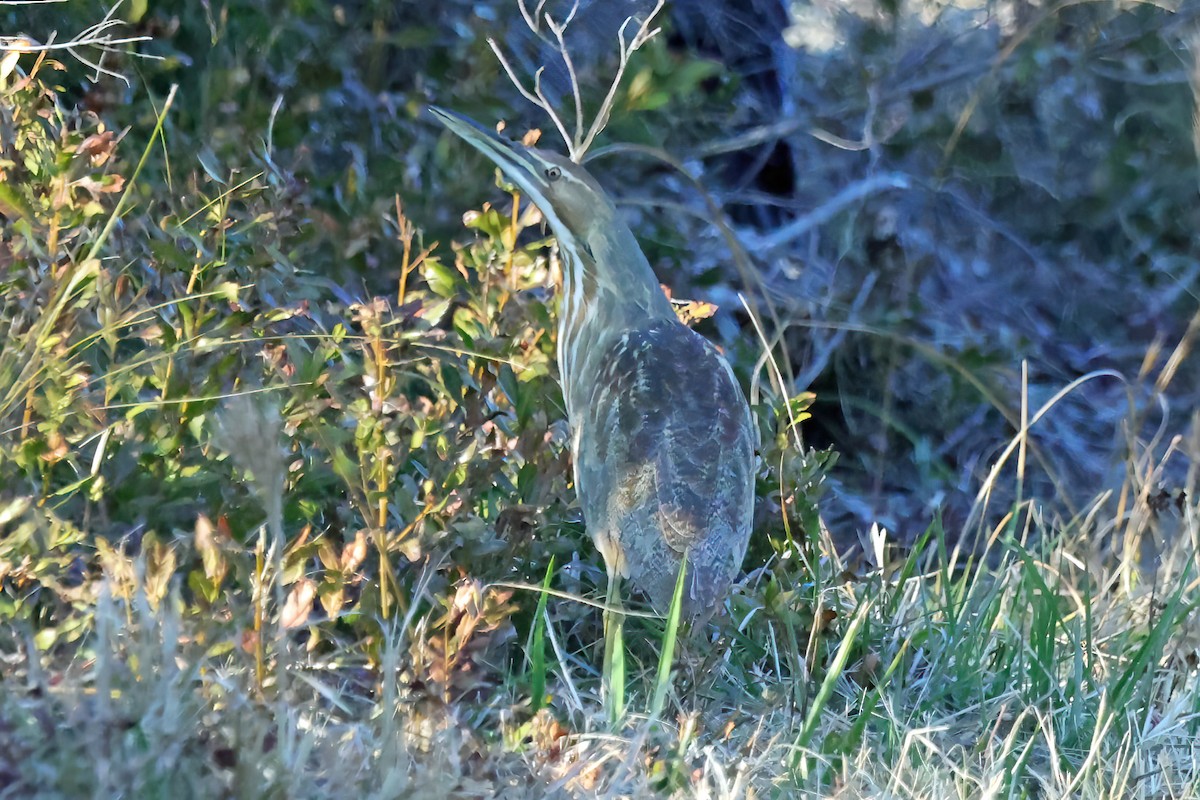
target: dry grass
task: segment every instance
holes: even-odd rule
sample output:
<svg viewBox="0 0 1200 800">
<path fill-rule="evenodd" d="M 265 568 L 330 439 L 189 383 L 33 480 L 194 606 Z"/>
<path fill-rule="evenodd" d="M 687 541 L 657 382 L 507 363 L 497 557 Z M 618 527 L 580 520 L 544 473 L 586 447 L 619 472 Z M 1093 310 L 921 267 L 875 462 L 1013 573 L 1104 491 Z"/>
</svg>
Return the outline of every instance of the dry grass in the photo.
<svg viewBox="0 0 1200 800">
<path fill-rule="evenodd" d="M 848 577 L 823 566 L 817 602 L 826 615 L 818 635 L 830 642 L 816 662 L 788 649 L 784 617 L 743 588 L 710 644 L 690 641 L 675 670 L 669 712 L 652 725 L 645 715 L 654 678 L 631 670 L 628 689 L 632 712 L 617 729 L 606 724 L 590 652 L 565 653 L 549 666 L 550 709 L 529 717 L 516 683 L 500 684 L 491 695 L 449 704 L 414 683 L 409 646 L 428 630 L 410 618 L 391 627 L 375 664 L 350 652 L 321 657 L 303 653 L 291 639 L 290 680 L 282 687 L 277 664 L 263 688 L 213 620 L 184 606 L 173 581 L 165 591 L 145 557 L 127 560 L 98 584 L 91 634 L 68 653 L 47 654 L 8 627 L 0 729 L 4 797 L 560 797 L 889 797 L 1184 798 L 1200 793 L 1197 673 L 1200 633 L 1191 613 L 1200 594 L 1195 503 L 1166 508 L 1136 500 L 1122 519 L 1111 516 L 1117 500 L 1109 495 L 1073 521 L 1057 519 L 1052 503 L 1030 498 L 1004 516 L 989 556 L 970 567 L 930 546 L 884 568 Z M 1148 561 L 1112 552 L 1118 534 L 1141 555 L 1143 538 L 1162 537 Z M 573 599 L 549 597 L 550 620 Z M 480 596 L 467 594 L 458 605 L 480 603 Z M 808 679 L 787 668 L 802 662 Z"/>
</svg>

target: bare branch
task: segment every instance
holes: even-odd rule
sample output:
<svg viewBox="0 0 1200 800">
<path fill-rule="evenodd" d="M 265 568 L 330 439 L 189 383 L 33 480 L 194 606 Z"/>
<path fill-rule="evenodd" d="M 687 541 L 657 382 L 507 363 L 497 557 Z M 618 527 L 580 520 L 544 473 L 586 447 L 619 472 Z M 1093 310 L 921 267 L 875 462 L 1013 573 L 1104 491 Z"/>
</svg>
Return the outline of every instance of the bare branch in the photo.
<svg viewBox="0 0 1200 800">
<path fill-rule="evenodd" d="M 531 15 L 526 6 L 526 0 L 518 0 L 518 6 L 520 13 L 528 28 L 536 34 L 538 26 L 538 20 L 541 9 L 544 4 L 545 0 L 539 4 L 537 9 Z"/>
<path fill-rule="evenodd" d="M 537 96 L 526 89 L 522 82 L 516 75 L 513 69 L 501 50 L 497 42 L 492 38 L 488 38 L 487 42 L 499 61 L 510 81 L 526 99 L 535 104 L 539 104 L 540 102 Z"/>
<path fill-rule="evenodd" d="M 579 0 L 574 0 L 572 7 L 566 18 L 562 24 L 560 29 L 565 30 L 569 26 L 579 9 Z"/>
<path fill-rule="evenodd" d="M 653 21 L 665 4 L 665 0 L 658 0 L 655 6 L 641 22 L 632 40 L 627 44 L 625 40 L 626 30 L 633 18 L 627 18 L 622 25 L 618 35 L 619 45 L 619 66 L 603 102 L 586 136 L 579 147 L 579 156 L 586 152 L 600 132 L 604 129 L 611 115 L 612 108 L 631 55 L 647 42 L 660 32 L 659 28 L 650 29 Z"/>
<path fill-rule="evenodd" d="M 70 50 L 74 48 L 89 46 L 103 48 L 117 53 L 116 45 L 128 44 L 151 40 L 149 36 L 137 36 L 114 38 L 106 36 L 88 35 L 81 34 L 68 42 L 56 43 L 52 39 L 45 44 L 39 43 L 27 37 L 21 36 L 8 37 L 0 35 L 0 50 L 19 50 L 23 52 L 35 52 L 61 50 Z M 57 0 L 37 0 L 41 2 L 57 2 Z"/>
<path fill-rule="evenodd" d="M 570 145 L 570 156 L 574 160 L 581 144 L 581 137 L 584 129 L 583 106 L 580 88 L 573 62 L 566 44 L 564 35 L 567 25 L 573 17 L 578 6 L 576 2 L 566 23 L 558 26 L 548 13 L 545 17 L 546 22 L 557 42 L 558 49 L 567 70 L 572 92 L 575 111 L 575 132 Z"/>
<path fill-rule="evenodd" d="M 94 71 L 97 78 L 101 73 L 120 80 L 128 85 L 129 81 L 125 76 L 104 67 L 102 63 L 106 54 L 121 52 L 119 46 L 150 40 L 150 36 L 113 36 L 111 30 L 125 25 L 123 21 L 113 17 L 124 0 L 118 0 L 108 11 L 101 21 L 85 29 L 67 41 L 60 43 L 55 42 L 56 34 L 52 32 L 46 44 L 39 43 L 25 36 L 6 37 L 0 35 L 0 50 L 18 50 L 24 52 L 36 52 L 65 50 L 74 58 Z M 0 5 L 21 4 L 39 4 L 56 2 L 60 0 L 0 0 Z M 100 51 L 100 57 L 94 60 L 81 54 L 80 48 L 93 47 Z M 137 54 L 141 57 L 154 58 L 159 57 Z"/>
<path fill-rule="evenodd" d="M 541 24 L 542 8 L 545 8 L 547 0 L 538 0 L 538 5 L 531 13 L 526 5 L 527 0 L 517 0 L 517 6 L 521 11 L 521 17 L 526 23 L 527 28 L 537 37 L 542 41 L 547 42 L 547 38 L 541 33 Z"/>
<path fill-rule="evenodd" d="M 511 83 L 515 86 L 524 98 L 547 113 L 566 143 L 570 148 L 571 140 L 559 116 L 541 89 L 541 74 L 544 68 L 539 68 L 534 77 L 534 91 L 527 89 L 516 75 L 514 70 L 497 43 L 494 39 L 489 38 L 487 42 L 498 59 Z"/>
<path fill-rule="evenodd" d="M 530 12 L 526 4 L 528 0 L 518 0 L 518 5 L 522 18 L 531 32 L 541 41 L 547 44 L 554 44 L 541 30 L 540 20 L 543 15 L 543 10 L 548 0 L 540 0 L 534 10 Z"/>
<path fill-rule="evenodd" d="M 523 97 L 547 113 L 567 146 L 571 160 L 579 163 L 597 137 L 605 128 L 611 116 L 619 89 L 632 54 L 659 33 L 661 29 L 651 27 L 654 20 L 665 5 L 665 0 L 657 0 L 652 10 L 640 21 L 631 16 L 625 20 L 618 33 L 618 68 L 601 104 L 589 126 L 586 122 L 581 86 L 575 64 L 567 45 L 565 32 L 579 10 L 579 0 L 575 0 L 570 11 L 563 22 L 557 22 L 544 9 L 548 0 L 539 0 L 535 9 L 531 11 L 528 5 L 529 0 L 517 0 L 519 11 L 528 28 L 542 41 L 555 46 L 568 74 L 574 106 L 574 134 L 568 133 L 562 118 L 542 89 L 540 79 L 544 66 L 536 72 L 532 92 L 523 84 L 494 39 L 487 40 L 499 60 L 506 75 Z M 631 38 L 627 38 L 629 28 L 636 20 L 637 26 Z M 552 39 L 543 34 L 543 19 Z"/>
<path fill-rule="evenodd" d="M 572 146 L 572 140 L 566 129 L 565 124 L 542 89 L 541 80 L 545 67 L 540 67 L 535 73 L 535 90 L 541 106 L 551 118 L 557 130 L 570 150 Z"/>
<path fill-rule="evenodd" d="M 899 173 L 889 173 L 869 177 L 849 185 L 825 203 L 804 216 L 766 235 L 755 237 L 755 248 L 761 252 L 768 252 L 793 241 L 808 231 L 825 222 L 841 210 L 870 196 L 887 190 L 908 188 L 912 182 L 906 175 Z"/>
</svg>

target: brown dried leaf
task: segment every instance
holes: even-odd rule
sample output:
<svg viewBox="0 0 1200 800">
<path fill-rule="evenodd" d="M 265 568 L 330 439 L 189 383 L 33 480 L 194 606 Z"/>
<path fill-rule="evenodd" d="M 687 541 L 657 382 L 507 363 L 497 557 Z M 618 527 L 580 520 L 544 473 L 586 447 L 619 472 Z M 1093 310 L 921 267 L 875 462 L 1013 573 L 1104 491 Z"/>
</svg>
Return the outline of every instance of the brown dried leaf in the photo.
<svg viewBox="0 0 1200 800">
<path fill-rule="evenodd" d="M 352 541 L 346 543 L 343 548 L 340 567 L 343 573 L 351 573 L 357 570 L 364 560 L 367 554 L 367 539 L 365 530 L 359 530 Z"/>
<path fill-rule="evenodd" d="M 317 592 L 317 584 L 313 580 L 305 578 L 299 581 L 292 589 L 288 596 L 281 614 L 281 622 L 284 627 L 289 629 L 301 626 L 305 624 L 312 610 L 312 604 Z"/>
<path fill-rule="evenodd" d="M 20 56 L 19 52 L 15 50 L 8 50 L 0 59 L 0 83 L 3 83 L 13 71 Z"/>
<path fill-rule="evenodd" d="M 218 541 L 219 534 L 217 529 L 206 515 L 200 514 L 197 518 L 194 530 L 194 540 L 196 549 L 200 553 L 203 567 L 206 578 L 216 585 L 220 584 L 227 571 L 227 563 L 221 550 Z"/>
<path fill-rule="evenodd" d="M 310 524 L 304 526 L 300 533 L 285 550 L 285 555 L 289 556 L 298 551 L 307 544 L 313 529 Z"/>
<path fill-rule="evenodd" d="M 92 166 L 97 167 L 101 166 L 108 161 L 114 150 L 114 132 L 109 130 L 87 136 L 77 148 L 78 154 L 89 159 Z"/>
<path fill-rule="evenodd" d="M 527 131 L 522 138 L 522 144 L 526 147 L 534 147 L 540 139 L 542 132 L 539 128 L 534 128 Z"/>
<path fill-rule="evenodd" d="M 868 652 L 864 657 L 855 676 L 859 684 L 868 688 L 875 688 L 877 675 L 881 663 L 881 659 L 878 653 L 872 652 Z"/>
<path fill-rule="evenodd" d="M 51 464 L 56 463 L 64 458 L 69 453 L 69 448 L 66 441 L 58 431 L 52 431 L 46 438 L 46 443 L 49 449 L 40 456 L 43 460 Z"/>
<path fill-rule="evenodd" d="M 328 570 L 340 570 L 340 559 L 332 542 L 328 539 L 324 539 L 318 544 L 317 553 L 318 557 L 324 567 Z"/>
<path fill-rule="evenodd" d="M 143 543 L 146 560 L 145 587 L 146 594 L 152 605 L 156 607 L 166 595 L 171 579 L 174 575 L 177 563 L 175 551 L 169 544 L 161 543 L 147 535 Z"/>
<path fill-rule="evenodd" d="M 70 185 L 88 191 L 93 200 L 98 200 L 102 194 L 120 192 L 124 187 L 124 177 L 119 175 L 113 175 L 98 179 L 87 176 L 76 180 Z"/>
<path fill-rule="evenodd" d="M 717 306 L 709 302 L 692 300 L 693 301 L 677 301 L 673 303 L 677 315 L 681 322 L 689 327 L 704 319 L 712 317 L 717 312 Z"/>
</svg>

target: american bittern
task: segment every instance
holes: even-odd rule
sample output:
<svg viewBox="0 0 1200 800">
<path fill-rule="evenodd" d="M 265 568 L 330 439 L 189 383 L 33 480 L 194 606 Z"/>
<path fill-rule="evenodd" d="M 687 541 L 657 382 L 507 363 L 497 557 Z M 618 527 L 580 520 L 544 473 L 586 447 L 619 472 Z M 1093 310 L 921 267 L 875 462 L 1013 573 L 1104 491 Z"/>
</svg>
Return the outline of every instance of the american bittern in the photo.
<svg viewBox="0 0 1200 800">
<path fill-rule="evenodd" d="M 617 578 L 628 578 L 663 613 L 671 602 L 680 566 L 686 558 L 683 610 L 686 616 L 705 619 L 721 604 L 743 560 L 752 524 L 755 429 L 747 403 L 727 362 L 715 346 L 679 321 L 634 236 L 598 183 L 580 166 L 559 155 L 509 141 L 461 115 L 436 108 L 431 109 L 450 130 L 486 155 L 538 206 L 556 237 L 564 271 L 557 343 L 560 376 L 571 433 L 575 481 L 587 529 L 605 560 L 612 594 Z"/>
</svg>

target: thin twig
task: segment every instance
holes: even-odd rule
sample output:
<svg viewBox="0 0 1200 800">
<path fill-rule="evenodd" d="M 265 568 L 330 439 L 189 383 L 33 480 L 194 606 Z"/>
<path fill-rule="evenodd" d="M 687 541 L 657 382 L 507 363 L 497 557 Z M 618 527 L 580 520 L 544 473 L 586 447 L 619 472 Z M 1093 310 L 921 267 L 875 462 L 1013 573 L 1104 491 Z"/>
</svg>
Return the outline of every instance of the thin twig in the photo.
<svg viewBox="0 0 1200 800">
<path fill-rule="evenodd" d="M 56 34 L 52 33 L 49 40 L 44 44 L 35 41 L 26 36 L 0 36 L 0 50 L 18 50 L 22 52 L 40 52 L 65 50 L 75 59 L 95 72 L 96 78 L 102 74 L 120 80 L 129 86 L 129 80 L 124 76 L 103 66 L 104 54 L 123 52 L 118 46 L 127 45 L 150 40 L 150 36 L 113 36 L 108 32 L 127 23 L 114 17 L 124 0 L 118 0 L 109 9 L 101 21 L 88 27 L 67 41 L 60 43 L 55 43 Z M 0 0 L 0 5 L 39 4 L 60 1 L 56 0 Z M 84 47 L 93 47 L 100 51 L 100 57 L 94 60 L 81 54 L 79 50 Z M 137 54 L 146 58 L 162 58 L 145 54 Z"/>
<path fill-rule="evenodd" d="M 577 0 L 561 23 L 544 10 L 547 0 L 540 0 L 531 12 L 526 0 L 517 0 L 518 9 L 527 27 L 539 40 L 555 46 L 567 72 L 574 109 L 574 133 L 568 132 L 563 116 L 555 107 L 543 89 L 541 81 L 545 67 L 539 67 L 534 73 L 532 90 L 521 80 L 496 41 L 489 38 L 488 43 L 498 59 L 507 77 L 525 99 L 544 111 L 548 115 L 566 146 L 571 160 L 579 164 L 595 140 L 607 125 L 632 54 L 658 34 L 661 29 L 652 27 L 653 20 L 665 5 L 665 0 L 658 0 L 653 8 L 641 21 L 628 16 L 618 32 L 618 67 L 601 104 L 590 124 L 586 122 L 582 90 L 576 66 L 566 41 L 566 31 L 578 12 L 579 4 Z M 628 29 L 636 20 L 637 26 L 632 36 L 628 37 Z M 543 20 L 550 35 L 543 33 Z"/>
<path fill-rule="evenodd" d="M 541 90 L 540 83 L 540 77 L 545 67 L 537 69 L 534 78 L 535 91 L 530 92 L 516 75 L 514 70 L 497 43 L 494 39 L 488 38 L 488 43 L 500 63 L 511 83 L 516 87 L 523 97 L 547 113 L 550 117 L 560 135 L 569 147 L 572 140 L 567 132 L 564 124 Z"/>
<path fill-rule="evenodd" d="M 629 61 L 630 56 L 642 46 L 660 32 L 659 28 L 650 29 L 653 21 L 665 4 L 665 0 L 658 0 L 655 6 L 640 24 L 633 38 L 627 46 L 625 39 L 625 31 L 633 18 L 627 18 L 621 27 L 618 37 L 620 43 L 619 54 L 619 66 L 605 98 L 588 134 L 583 141 L 579 149 L 578 157 L 582 157 L 599 133 L 604 129 L 610 117 L 615 98 Z"/>
<path fill-rule="evenodd" d="M 579 137 L 584 127 L 584 112 L 579 84 L 573 61 L 565 42 L 565 31 L 570 18 L 574 16 L 574 7 L 567 22 L 561 25 L 556 24 L 548 13 L 545 17 L 547 24 L 557 42 L 560 54 L 567 70 L 575 108 L 575 134 L 571 148 L 571 154 L 573 158 L 580 144 Z"/>
</svg>

